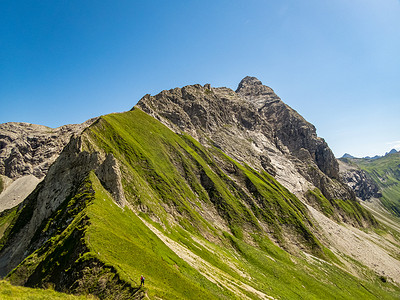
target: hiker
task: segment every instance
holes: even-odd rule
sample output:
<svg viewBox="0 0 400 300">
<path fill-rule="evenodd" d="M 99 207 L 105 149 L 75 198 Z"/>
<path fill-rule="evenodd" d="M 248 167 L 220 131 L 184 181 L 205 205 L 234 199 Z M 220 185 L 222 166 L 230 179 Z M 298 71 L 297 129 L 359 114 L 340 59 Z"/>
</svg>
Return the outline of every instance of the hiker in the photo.
<svg viewBox="0 0 400 300">
<path fill-rule="evenodd" d="M 145 286 L 144 285 L 145 278 L 142 274 L 140 280 L 141 281 L 140 286 L 143 286 L 141 285 Z"/>
</svg>

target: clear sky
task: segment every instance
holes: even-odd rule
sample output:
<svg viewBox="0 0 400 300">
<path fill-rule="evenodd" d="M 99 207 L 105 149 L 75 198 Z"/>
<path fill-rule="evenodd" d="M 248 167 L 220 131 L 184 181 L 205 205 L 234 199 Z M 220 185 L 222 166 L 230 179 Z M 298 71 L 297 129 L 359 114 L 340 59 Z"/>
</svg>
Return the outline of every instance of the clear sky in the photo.
<svg viewBox="0 0 400 300">
<path fill-rule="evenodd" d="M 55 127 L 70 123 L 79 123 L 98 115 L 129 110 L 145 93 L 156 94 L 162 90 L 196 83 L 235 88 L 245 75 L 255 76 L 272 88 L 284 101 L 316 126 L 318 135 L 324 138 L 338 157 L 347 152 L 355 156 L 381 155 L 393 148 L 400 150 L 400 0 L 263 0 L 141 1 L 57 0 L 25 1 L 1 0 L 0 6 L 0 122 L 19 121 Z"/>
</svg>

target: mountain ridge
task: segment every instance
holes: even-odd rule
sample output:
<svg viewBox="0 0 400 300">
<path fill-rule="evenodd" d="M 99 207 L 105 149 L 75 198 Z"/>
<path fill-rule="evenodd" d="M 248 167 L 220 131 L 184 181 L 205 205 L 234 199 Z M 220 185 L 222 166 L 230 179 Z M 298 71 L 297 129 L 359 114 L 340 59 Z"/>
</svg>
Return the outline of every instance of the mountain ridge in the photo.
<svg viewBox="0 0 400 300">
<path fill-rule="evenodd" d="M 350 189 L 340 181 L 338 164 L 325 141 L 317 136 L 315 128 L 254 77 L 245 77 L 236 92 L 230 89 L 196 85 L 164 91 L 155 96 L 145 95 L 130 112 L 102 116 L 70 140 L 35 191 L 18 206 L 0 214 L 0 229 L 4 231 L 0 241 L 0 272 L 14 283 L 35 287 L 54 286 L 56 290 L 82 294 L 92 293 L 102 299 L 109 297 L 132 298 L 250 299 L 314 297 L 375 299 L 377 295 L 390 299 L 399 291 L 396 267 L 400 263 L 391 256 L 393 246 L 376 234 L 372 237 L 385 247 L 379 254 L 379 265 L 361 256 L 357 249 L 375 249 L 375 243 L 360 237 L 363 231 L 383 230 L 371 214 L 361 207 Z M 345 231 L 352 242 L 344 248 L 329 235 Z M 146 288 L 139 287 L 139 274 L 146 274 Z M 358 289 L 362 283 L 367 289 Z"/>
<path fill-rule="evenodd" d="M 195 85 L 162 92 L 154 96 L 147 95 L 140 100 L 136 106 L 151 115 L 176 132 L 184 131 L 198 139 L 205 144 L 209 138 L 218 146 L 225 145 L 224 151 L 229 155 L 239 160 L 253 161 L 253 167 L 267 170 L 275 176 L 282 177 L 282 181 L 286 181 L 289 173 L 297 173 L 296 178 L 304 178 L 303 186 L 307 182 L 318 187 L 328 198 L 343 198 L 350 199 L 354 197 L 346 186 L 332 183 L 332 179 L 338 179 L 339 168 L 333 153 L 322 138 L 317 137 L 315 127 L 306 121 L 295 111 L 281 101 L 279 97 L 274 94 L 272 89 L 262 85 L 260 81 L 253 77 L 246 77 L 239 85 L 238 94 L 229 88 L 212 88 Z M 286 188 L 294 192 L 301 187 L 295 183 L 287 182 Z M 244 149 L 236 149 L 228 143 L 233 137 Z M 308 160 L 315 168 L 303 168 L 300 161 Z M 249 96 L 249 89 L 254 95 L 252 102 L 248 102 Z M 270 162 L 274 157 L 277 159 L 275 168 Z M 287 155 L 284 163 L 281 159 L 281 154 Z M 244 152 L 252 153 L 247 157 L 242 157 Z M 285 170 L 288 162 L 292 164 L 289 169 Z M 251 144 L 245 140 L 252 140 Z M 255 82 L 253 87 L 248 86 Z"/>
<path fill-rule="evenodd" d="M 361 159 L 377 159 L 383 157 L 387 155 L 398 153 L 398 152 L 400 152 L 393 148 L 388 152 L 387 152 L 383 155 L 382 156 L 378 155 L 372 156 L 374 157 L 369 156 L 361 157 Z M 352 159 L 356 159 L 359 157 L 355 157 L 348 153 L 346 153 L 340 158 L 343 159 L 348 158 Z"/>
<path fill-rule="evenodd" d="M 61 126 L 57 128 L 51 128 L 46 126 L 20 122 L 11 122 L 0 124 L 0 211 L 11 208 L 21 202 L 32 192 L 39 182 L 43 180 L 51 165 L 53 164 L 69 141 L 71 137 L 78 134 L 95 121 L 95 117 L 81 124 L 72 124 Z"/>
</svg>

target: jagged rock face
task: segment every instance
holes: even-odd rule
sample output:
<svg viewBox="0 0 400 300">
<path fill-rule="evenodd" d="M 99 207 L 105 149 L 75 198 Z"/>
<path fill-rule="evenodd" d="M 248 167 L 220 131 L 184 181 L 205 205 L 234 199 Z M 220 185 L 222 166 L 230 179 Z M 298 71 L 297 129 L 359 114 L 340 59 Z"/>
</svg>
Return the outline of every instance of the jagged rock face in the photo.
<svg viewBox="0 0 400 300">
<path fill-rule="evenodd" d="M 340 176 L 343 182 L 344 182 L 353 190 L 357 197 L 365 201 L 366 201 L 372 198 L 378 198 L 382 196 L 378 186 L 371 177 L 368 173 L 356 166 L 349 164 L 342 160 L 339 160 L 340 172 Z"/>
<path fill-rule="evenodd" d="M 44 126 L 25 123 L 16 123 L 12 122 L 0 124 L 0 174 L 8 177 L 14 180 L 23 176 L 29 175 L 33 175 L 41 180 L 46 174 L 50 166 L 56 159 L 69 141 L 71 136 L 80 132 L 94 121 L 93 119 L 80 124 L 67 125 L 54 129 Z"/>
<path fill-rule="evenodd" d="M 276 95 L 272 89 L 266 86 L 262 85 L 261 81 L 254 77 L 245 77 L 240 83 L 236 92 L 241 97 L 254 104 L 260 113 L 273 129 L 274 137 L 278 138 L 280 142 L 286 146 L 293 155 L 302 158 L 306 155 L 304 152 L 308 152 L 311 157 L 316 163 L 321 171 L 330 177 L 337 179 L 339 170 L 337 162 L 332 152 L 326 143 L 322 138 L 317 137 L 315 127 L 309 123 L 299 114 L 288 106 Z"/>
<path fill-rule="evenodd" d="M 254 77 L 246 76 L 239 84 L 236 93 L 241 97 L 249 102 L 253 103 L 257 109 L 261 109 L 261 108 L 274 102 L 280 101 L 280 99 L 270 87 L 263 85 L 261 81 Z"/>
<path fill-rule="evenodd" d="M 112 154 L 105 155 L 103 152 L 87 152 L 85 146 L 85 135 L 77 137 L 72 137 L 70 141 L 65 147 L 54 163 L 49 169 L 45 178 L 27 198 L 21 203 L 21 207 L 25 205 L 32 207 L 28 210 L 30 215 L 23 229 L 18 232 L 9 242 L 8 246 L 0 255 L 0 276 L 4 276 L 9 272 L 26 257 L 29 253 L 37 249 L 32 244 L 30 252 L 27 250 L 32 238 L 37 230 L 44 220 L 48 218 L 56 209 L 74 193 L 81 182 L 89 172 L 93 170 L 104 186 L 112 196 L 116 203 L 122 207 L 126 204 L 120 176 L 119 166 Z M 38 245 L 43 245 L 50 236 L 46 236 L 38 242 Z"/>
<path fill-rule="evenodd" d="M 187 86 L 166 91 L 154 96 L 147 95 L 142 98 L 136 106 L 157 119 L 176 132 L 185 132 L 196 138 L 204 145 L 212 145 L 222 149 L 226 153 L 239 161 L 247 163 L 259 170 L 265 170 L 274 176 L 292 192 L 300 195 L 308 190 L 312 186 L 319 187 L 328 198 L 340 197 L 345 199 L 354 198 L 350 190 L 343 184 L 333 183 L 332 179 L 339 179 L 339 169 L 337 161 L 325 141 L 321 138 L 317 137 L 315 127 L 302 118 L 298 113 L 282 102 L 272 89 L 263 85 L 256 77 L 246 77 L 240 82 L 236 92 L 228 88 L 212 88 L 208 84 L 204 86 L 198 85 Z"/>
</svg>

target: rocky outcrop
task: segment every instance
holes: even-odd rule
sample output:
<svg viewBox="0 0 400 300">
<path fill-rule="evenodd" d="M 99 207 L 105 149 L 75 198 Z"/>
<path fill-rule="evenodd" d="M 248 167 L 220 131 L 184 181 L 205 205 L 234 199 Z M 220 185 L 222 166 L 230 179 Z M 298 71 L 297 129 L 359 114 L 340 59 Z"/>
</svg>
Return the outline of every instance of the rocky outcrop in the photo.
<svg viewBox="0 0 400 300">
<path fill-rule="evenodd" d="M 11 183 L 6 188 L 4 192 L 0 194 L 0 212 L 4 210 L 13 208 L 26 198 L 35 188 L 41 180 L 32 175 L 29 175 L 19 178 L 14 181 L 12 181 L 6 177 Z"/>
<path fill-rule="evenodd" d="M 236 92 L 241 97 L 254 104 L 265 121 L 269 123 L 272 129 L 274 138 L 287 147 L 291 154 L 301 159 L 310 157 L 317 165 L 319 169 L 331 178 L 337 179 L 339 171 L 338 164 L 332 152 L 325 141 L 317 136 L 315 127 L 304 119 L 301 115 L 287 105 L 276 95 L 272 89 L 263 85 L 256 77 L 245 77 L 240 83 Z"/>
<path fill-rule="evenodd" d="M 0 175 L 6 184 L 0 196 L 0 211 L 16 206 L 28 195 L 33 191 L 36 186 L 46 175 L 50 167 L 58 157 L 63 149 L 69 141 L 71 137 L 78 134 L 95 121 L 95 119 L 91 119 L 81 124 L 74 124 L 62 126 L 54 129 L 45 126 L 25 123 L 16 123 L 12 122 L 0 124 Z"/>
<path fill-rule="evenodd" d="M 121 207 L 125 205 L 125 199 L 120 176 L 119 166 L 112 154 L 105 155 L 104 153 L 93 151 L 87 151 L 85 138 L 84 134 L 78 137 L 72 137 L 70 141 L 56 160 L 49 169 L 45 178 L 36 188 L 20 205 L 19 209 L 23 209 L 23 215 L 19 216 L 22 226 L 14 231 L 12 237 L 1 251 L 0 258 L 0 276 L 4 276 L 9 272 L 26 257 L 40 246 L 46 242 L 46 240 L 41 240 L 36 247 L 29 246 L 36 231 L 41 226 L 42 222 L 48 218 L 59 208 L 62 203 L 70 198 L 77 190 L 84 178 L 87 177 L 90 171 L 94 171 L 104 187 L 108 190 L 115 201 Z"/>
<path fill-rule="evenodd" d="M 226 88 L 213 88 L 208 84 L 204 86 L 194 85 L 163 91 L 156 96 L 145 95 L 136 106 L 157 119 L 176 132 L 185 132 L 196 138 L 205 146 L 214 146 L 219 148 L 230 156 L 239 161 L 247 163 L 258 170 L 264 170 L 273 175 L 292 192 L 298 195 L 303 195 L 309 188 L 316 186 L 329 198 L 336 198 L 351 199 L 355 197 L 348 187 L 338 181 L 339 177 L 339 169 L 338 164 L 332 152 L 325 141 L 317 136 L 315 127 L 302 118 L 297 112 L 288 106 L 276 95 L 272 89 L 264 85 L 256 77 L 246 77 L 240 82 L 236 91 Z"/>
<path fill-rule="evenodd" d="M 263 85 L 261 81 L 254 77 L 248 76 L 242 79 L 237 88 L 236 93 L 242 98 L 254 104 L 257 109 L 261 109 L 264 107 L 276 102 L 281 102 L 281 100 L 270 87 Z"/>
<path fill-rule="evenodd" d="M 378 198 L 382 196 L 382 194 L 378 186 L 369 174 L 354 164 L 350 163 L 345 159 L 339 159 L 340 172 L 340 176 L 343 182 L 344 182 L 353 190 L 357 197 L 365 201 L 369 200 L 372 198 Z"/>
<path fill-rule="evenodd" d="M 108 154 L 102 163 L 96 168 L 95 167 L 95 172 L 102 184 L 110 193 L 115 202 L 122 207 L 126 205 L 126 201 L 121 180 L 121 175 L 119 166 L 117 161 L 112 154 Z"/>
<path fill-rule="evenodd" d="M 16 123 L 12 122 L 0 124 L 0 174 L 8 177 L 14 180 L 27 175 L 33 175 L 40 180 L 45 176 L 51 164 L 55 161 L 62 150 L 69 141 L 72 135 L 80 133 L 85 128 L 91 124 L 96 119 L 92 119 L 80 124 L 75 124 L 62 126 L 54 129 L 45 126 L 25 123 Z"/>
</svg>

